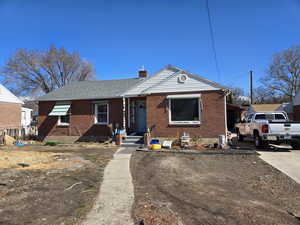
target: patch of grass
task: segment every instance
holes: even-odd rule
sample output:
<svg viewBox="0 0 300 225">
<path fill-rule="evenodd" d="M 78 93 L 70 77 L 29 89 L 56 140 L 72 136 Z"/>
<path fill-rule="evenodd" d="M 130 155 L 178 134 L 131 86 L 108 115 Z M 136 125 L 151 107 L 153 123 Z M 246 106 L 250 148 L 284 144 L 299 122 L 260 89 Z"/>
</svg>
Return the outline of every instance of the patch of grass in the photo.
<svg viewBox="0 0 300 225">
<path fill-rule="evenodd" d="M 66 221 L 65 220 L 64 225 L 74 225 L 73 221 Z"/>
<path fill-rule="evenodd" d="M 86 209 L 87 211 L 87 206 L 83 204 L 81 204 L 80 207 L 75 210 L 75 216 L 76 218 L 80 218 L 85 215 Z"/>
<path fill-rule="evenodd" d="M 56 146 L 61 143 L 58 142 L 47 142 L 46 141 L 45 146 Z"/>
</svg>

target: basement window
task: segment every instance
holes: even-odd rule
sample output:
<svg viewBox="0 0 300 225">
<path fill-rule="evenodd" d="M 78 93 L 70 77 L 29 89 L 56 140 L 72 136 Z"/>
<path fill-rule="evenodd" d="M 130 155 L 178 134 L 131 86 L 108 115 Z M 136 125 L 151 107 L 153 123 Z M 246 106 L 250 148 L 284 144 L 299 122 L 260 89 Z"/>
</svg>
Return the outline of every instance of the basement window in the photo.
<svg viewBox="0 0 300 225">
<path fill-rule="evenodd" d="M 189 124 L 191 125 L 196 124 L 200 124 L 200 109 L 199 98 L 186 98 L 180 97 L 182 98 L 169 98 L 169 124 L 178 125 L 184 125 Z"/>
<path fill-rule="evenodd" d="M 108 103 L 99 103 L 95 104 L 95 123 L 98 124 L 107 125 L 109 122 L 109 107 Z"/>
</svg>

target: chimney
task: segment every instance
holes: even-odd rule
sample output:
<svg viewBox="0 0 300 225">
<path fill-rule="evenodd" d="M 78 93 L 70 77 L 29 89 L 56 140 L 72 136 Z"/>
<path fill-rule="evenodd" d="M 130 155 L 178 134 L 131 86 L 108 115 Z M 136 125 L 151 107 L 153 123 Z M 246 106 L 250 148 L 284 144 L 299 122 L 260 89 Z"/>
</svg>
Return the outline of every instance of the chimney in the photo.
<svg viewBox="0 0 300 225">
<path fill-rule="evenodd" d="M 139 78 L 146 78 L 147 76 L 147 71 L 144 69 L 140 69 L 138 72 Z"/>
</svg>

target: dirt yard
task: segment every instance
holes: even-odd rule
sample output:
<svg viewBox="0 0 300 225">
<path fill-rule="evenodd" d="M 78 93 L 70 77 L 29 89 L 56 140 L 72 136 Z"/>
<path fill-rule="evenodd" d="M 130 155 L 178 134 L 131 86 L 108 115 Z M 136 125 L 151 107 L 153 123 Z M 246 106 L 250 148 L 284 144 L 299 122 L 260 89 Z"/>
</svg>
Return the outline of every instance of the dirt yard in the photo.
<svg viewBox="0 0 300 225">
<path fill-rule="evenodd" d="M 106 148 L 97 146 L 83 147 L 63 147 L 59 146 L 51 147 L 35 146 L 37 147 L 22 147 L 4 150 L 0 148 L 0 225 L 69 225 L 78 224 L 92 206 L 94 199 L 97 195 L 103 174 L 104 168 L 117 148 Z"/>
<path fill-rule="evenodd" d="M 267 164 L 255 155 L 246 156 L 242 155 L 207 155 L 135 152 L 131 161 L 131 167 L 135 191 L 135 201 L 132 212 L 136 224 L 155 225 L 172 225 L 176 224 L 191 225 L 251 225 L 285 225 L 300 224 L 300 220 L 296 218 L 300 213 L 300 185 L 282 173 Z"/>
</svg>

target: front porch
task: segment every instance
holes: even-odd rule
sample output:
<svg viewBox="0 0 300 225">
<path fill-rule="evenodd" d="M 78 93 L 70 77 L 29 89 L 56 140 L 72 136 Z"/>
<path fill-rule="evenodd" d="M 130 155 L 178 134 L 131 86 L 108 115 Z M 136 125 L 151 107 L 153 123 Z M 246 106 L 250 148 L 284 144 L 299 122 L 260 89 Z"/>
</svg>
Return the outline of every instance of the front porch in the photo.
<svg viewBox="0 0 300 225">
<path fill-rule="evenodd" d="M 118 138 L 117 143 L 122 145 L 123 146 L 135 146 L 140 145 L 144 143 L 144 135 L 147 131 L 147 116 L 146 101 L 146 97 L 124 97 L 123 100 L 123 125 L 122 129 L 125 133 L 119 137 Z"/>
<path fill-rule="evenodd" d="M 147 132 L 147 112 L 146 101 L 146 97 L 133 97 L 129 98 L 123 98 L 123 123 L 124 131 L 125 129 L 127 135 L 134 136 L 140 136 L 145 135 L 143 134 Z"/>
</svg>

